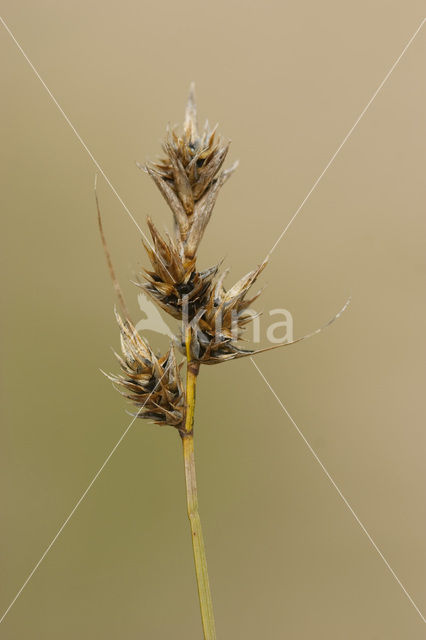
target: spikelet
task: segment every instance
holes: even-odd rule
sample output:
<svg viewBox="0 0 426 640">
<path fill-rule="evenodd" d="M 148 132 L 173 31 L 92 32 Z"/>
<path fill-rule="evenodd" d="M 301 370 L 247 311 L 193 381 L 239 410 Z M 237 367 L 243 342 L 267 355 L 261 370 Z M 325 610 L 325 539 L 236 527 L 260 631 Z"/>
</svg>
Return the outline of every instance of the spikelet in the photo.
<svg viewBox="0 0 426 640">
<path fill-rule="evenodd" d="M 198 312 L 198 316 L 192 324 L 193 328 L 191 342 L 192 357 L 201 363 L 208 364 L 214 364 L 256 353 L 255 351 L 243 350 L 235 344 L 241 339 L 246 326 L 259 314 L 254 314 L 249 311 L 249 306 L 260 296 L 260 291 L 249 299 L 245 299 L 249 290 L 266 266 L 266 259 L 261 265 L 241 278 L 232 288 L 227 291 L 222 284 L 228 272 L 222 273 L 215 287 L 211 289 L 210 294 L 204 305 Z"/>
<path fill-rule="evenodd" d="M 154 181 L 173 213 L 177 238 L 182 247 L 184 256 L 190 259 L 194 258 L 205 229 L 208 223 L 220 189 L 236 168 L 236 163 L 229 170 L 220 171 L 229 149 L 229 144 L 216 134 L 216 128 L 211 129 L 207 121 L 202 132 L 198 131 L 196 107 L 193 84 L 191 86 L 182 135 L 178 135 L 175 130 L 168 129 L 163 146 L 166 157 L 156 162 L 148 162 L 144 168 Z"/>
<path fill-rule="evenodd" d="M 184 307 L 188 318 L 192 319 L 208 298 L 213 286 L 213 281 L 218 271 L 218 265 L 204 271 L 198 272 L 195 266 L 195 258 L 191 259 L 185 258 L 177 242 L 168 235 L 166 239 L 162 238 L 152 221 L 148 218 L 148 223 L 153 243 L 152 248 L 144 244 L 152 266 L 152 270 L 145 269 L 144 277 L 146 282 L 139 281 L 138 285 L 151 296 L 158 305 L 175 318 L 182 319 Z"/>
<path fill-rule="evenodd" d="M 148 419 L 160 425 L 170 425 L 182 431 L 185 412 L 185 400 L 180 375 L 180 368 L 177 364 L 173 345 L 163 357 L 157 358 L 147 343 L 138 333 L 129 320 L 124 320 L 116 313 L 117 321 L 120 327 L 122 356 L 115 354 L 123 371 L 123 375 L 106 375 L 112 382 L 119 387 L 120 393 L 134 403 L 138 410 L 134 415 L 138 417 Z"/>
</svg>

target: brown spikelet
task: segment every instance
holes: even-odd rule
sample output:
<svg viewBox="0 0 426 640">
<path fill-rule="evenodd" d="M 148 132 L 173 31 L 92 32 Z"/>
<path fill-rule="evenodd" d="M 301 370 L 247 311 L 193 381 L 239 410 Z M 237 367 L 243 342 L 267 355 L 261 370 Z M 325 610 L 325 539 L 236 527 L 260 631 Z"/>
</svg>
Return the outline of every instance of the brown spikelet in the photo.
<svg viewBox="0 0 426 640">
<path fill-rule="evenodd" d="M 200 272 L 196 270 L 195 259 L 185 258 L 176 241 L 168 235 L 166 239 L 162 237 L 149 217 L 147 221 L 153 244 L 152 248 L 144 244 L 152 266 L 151 270 L 146 269 L 144 276 L 146 282 L 139 282 L 138 286 L 142 287 L 167 313 L 181 320 L 184 306 L 190 319 L 194 316 L 207 298 L 212 287 L 214 278 L 218 271 L 218 265 Z"/>
<path fill-rule="evenodd" d="M 249 290 L 266 266 L 268 261 L 264 261 L 259 267 L 245 275 L 228 292 L 222 284 L 228 271 L 223 272 L 216 284 L 209 292 L 209 296 L 202 308 L 198 311 L 198 316 L 193 324 L 191 349 L 193 358 L 204 364 L 215 364 L 255 352 L 240 349 L 235 343 L 241 338 L 245 328 L 258 314 L 254 314 L 249 311 L 249 306 L 260 296 L 260 291 L 250 298 L 246 299 Z"/>
<path fill-rule="evenodd" d="M 180 368 L 177 364 L 173 345 L 163 357 L 157 358 L 147 343 L 137 332 L 129 320 L 124 320 L 116 313 L 117 321 L 120 327 L 122 356 L 115 354 L 124 372 L 120 375 L 106 375 L 120 390 L 122 395 L 131 400 L 138 409 L 135 416 L 148 419 L 160 425 L 170 425 L 180 430 L 183 424 L 185 412 L 185 404 L 184 393 L 180 377 Z"/>
<path fill-rule="evenodd" d="M 168 129 L 163 146 L 165 156 L 162 160 L 147 163 L 144 168 L 154 181 L 173 212 L 177 238 L 182 245 L 184 256 L 190 259 L 194 258 L 205 229 L 208 223 L 220 189 L 236 168 L 236 164 L 229 169 L 219 173 L 229 149 L 229 143 L 216 134 L 216 128 L 211 129 L 207 121 L 202 132 L 198 131 L 196 107 L 193 86 L 191 86 L 182 134 L 178 135 L 176 131 Z"/>
</svg>

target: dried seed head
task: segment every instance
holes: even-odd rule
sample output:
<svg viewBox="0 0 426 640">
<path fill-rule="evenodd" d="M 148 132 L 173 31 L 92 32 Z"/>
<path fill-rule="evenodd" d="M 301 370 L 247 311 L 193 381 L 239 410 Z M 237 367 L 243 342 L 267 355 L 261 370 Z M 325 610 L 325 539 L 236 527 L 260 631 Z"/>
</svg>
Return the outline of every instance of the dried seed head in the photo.
<svg viewBox="0 0 426 640">
<path fill-rule="evenodd" d="M 229 148 L 229 142 L 216 135 L 216 128 L 211 129 L 207 121 L 202 132 L 198 131 L 196 108 L 193 85 L 191 86 L 182 135 L 178 135 L 176 131 L 168 129 L 163 146 L 166 157 L 156 162 L 149 162 L 144 168 L 154 181 L 173 212 L 177 237 L 182 246 L 184 256 L 190 259 L 194 258 L 199 244 L 210 217 L 220 189 L 236 168 L 236 164 L 228 170 L 219 173 Z"/>
<path fill-rule="evenodd" d="M 115 353 L 124 374 L 107 376 L 114 384 L 118 386 L 121 394 L 132 401 L 139 410 L 133 415 L 150 420 L 160 425 L 171 425 L 179 430 L 183 428 L 185 413 L 185 398 L 180 377 L 180 366 L 177 364 L 173 344 L 164 357 L 157 358 L 147 343 L 137 332 L 129 320 L 124 320 L 116 313 L 117 320 L 121 333 L 121 345 L 123 357 Z"/>
<path fill-rule="evenodd" d="M 247 293 L 267 264 L 267 260 L 246 275 L 227 291 L 223 285 L 226 271 L 217 278 L 218 265 L 199 273 L 196 268 L 196 254 L 202 235 L 209 220 L 220 188 L 237 166 L 220 172 L 229 147 L 207 124 L 200 135 L 198 131 L 194 94 L 191 88 L 184 124 L 184 132 L 180 137 L 173 131 L 168 131 L 164 147 L 167 157 L 162 162 L 150 163 L 144 168 L 154 180 L 173 212 L 175 223 L 175 236 L 163 238 L 148 217 L 148 222 L 153 244 L 145 247 L 153 268 L 145 271 L 145 281 L 138 283 L 161 308 L 182 322 L 184 336 L 175 340 L 187 356 L 188 371 L 197 372 L 199 364 L 214 364 L 247 356 L 296 343 L 317 334 L 341 315 L 349 303 L 324 326 L 296 340 L 255 350 L 242 349 L 238 345 L 247 324 L 257 317 L 249 308 L 260 293 L 247 300 Z M 122 374 L 107 376 L 138 409 L 134 416 L 149 419 L 160 425 L 171 425 L 185 435 L 186 399 L 180 376 L 181 365 L 177 365 L 173 343 L 164 357 L 156 357 L 148 344 L 137 332 L 130 320 L 122 294 L 113 269 L 102 226 L 99 204 L 96 196 L 100 232 L 111 276 L 125 317 L 124 321 L 116 314 L 121 333 L 122 356 L 116 354 L 122 369 Z"/>
<path fill-rule="evenodd" d="M 152 221 L 148 217 L 148 223 L 153 243 L 152 249 L 144 244 L 152 265 L 152 270 L 145 270 L 144 278 L 147 282 L 139 282 L 139 286 L 151 296 L 160 307 L 177 319 L 182 319 L 183 310 L 191 320 L 207 299 L 214 285 L 213 281 L 218 269 L 218 265 L 201 272 L 196 271 L 195 259 L 189 259 L 184 256 L 179 243 L 168 235 L 166 239 L 162 238 Z"/>
<path fill-rule="evenodd" d="M 247 293 L 267 264 L 265 260 L 259 267 L 245 275 L 227 292 L 222 283 L 228 271 L 224 272 L 218 280 L 215 287 L 209 291 L 209 297 L 199 311 L 193 326 L 191 348 L 193 358 L 205 364 L 213 364 L 249 355 L 255 351 L 243 350 L 235 344 L 240 340 L 247 324 L 251 322 L 257 316 L 249 311 L 249 307 L 260 294 L 260 291 L 251 298 L 246 300 Z"/>
</svg>

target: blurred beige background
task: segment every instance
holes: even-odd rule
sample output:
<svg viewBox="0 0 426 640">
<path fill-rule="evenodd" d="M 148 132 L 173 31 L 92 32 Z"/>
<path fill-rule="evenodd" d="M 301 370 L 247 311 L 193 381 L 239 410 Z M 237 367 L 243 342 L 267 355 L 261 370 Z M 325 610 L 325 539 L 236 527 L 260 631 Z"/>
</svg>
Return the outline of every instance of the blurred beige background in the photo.
<svg viewBox="0 0 426 640">
<path fill-rule="evenodd" d="M 181 122 L 189 81 L 196 80 L 200 116 L 220 123 L 221 131 L 233 141 L 229 160 L 240 159 L 240 168 L 221 194 L 201 251 L 201 265 L 207 267 L 223 256 L 234 280 L 258 264 L 277 238 L 422 20 L 423 2 L 268 2 L 65 2 L 3 0 L 2 15 L 141 226 L 149 212 L 161 226 L 170 222 L 165 202 L 134 163 L 156 155 L 167 122 Z M 421 610 L 425 612 L 425 349 L 424 82 L 425 29 L 419 34 L 278 247 L 262 280 L 266 287 L 257 308 L 285 307 L 293 313 L 296 336 L 323 324 L 352 294 L 351 308 L 328 331 L 304 343 L 262 356 L 256 361 Z M 1 27 L 2 92 L 1 111 L 2 145 L 1 187 L 3 302 L 2 324 L 1 571 L 0 609 L 5 609 L 128 424 L 124 404 L 98 370 L 115 368 L 110 348 L 119 344 L 113 313 L 114 298 L 98 236 L 93 195 L 94 166 L 6 31 Z M 250 362 L 245 360 L 202 370 L 196 419 L 199 486 L 219 639 L 416 640 L 426 637 L 424 624 Z M 180 443 L 175 432 L 140 421 L 135 424 L 0 627 L 0 637 L 8 640 L 98 638 L 194 639 L 202 637 L 186 515 Z M 136 228 L 102 178 L 99 190 L 112 255 L 131 308 L 137 312 L 136 289 L 129 281 L 145 260 Z M 165 339 L 151 333 L 152 342 L 162 348 Z"/>
</svg>

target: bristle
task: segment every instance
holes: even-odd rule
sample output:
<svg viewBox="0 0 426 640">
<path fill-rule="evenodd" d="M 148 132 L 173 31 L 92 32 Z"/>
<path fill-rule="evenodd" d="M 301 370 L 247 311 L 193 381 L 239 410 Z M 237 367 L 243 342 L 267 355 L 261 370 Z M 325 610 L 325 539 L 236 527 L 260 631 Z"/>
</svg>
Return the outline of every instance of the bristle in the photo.
<svg viewBox="0 0 426 640">
<path fill-rule="evenodd" d="M 195 83 L 191 81 L 188 99 L 186 108 L 185 115 L 184 127 L 185 133 L 192 142 L 196 140 L 198 135 L 197 113 L 195 95 Z"/>
</svg>

